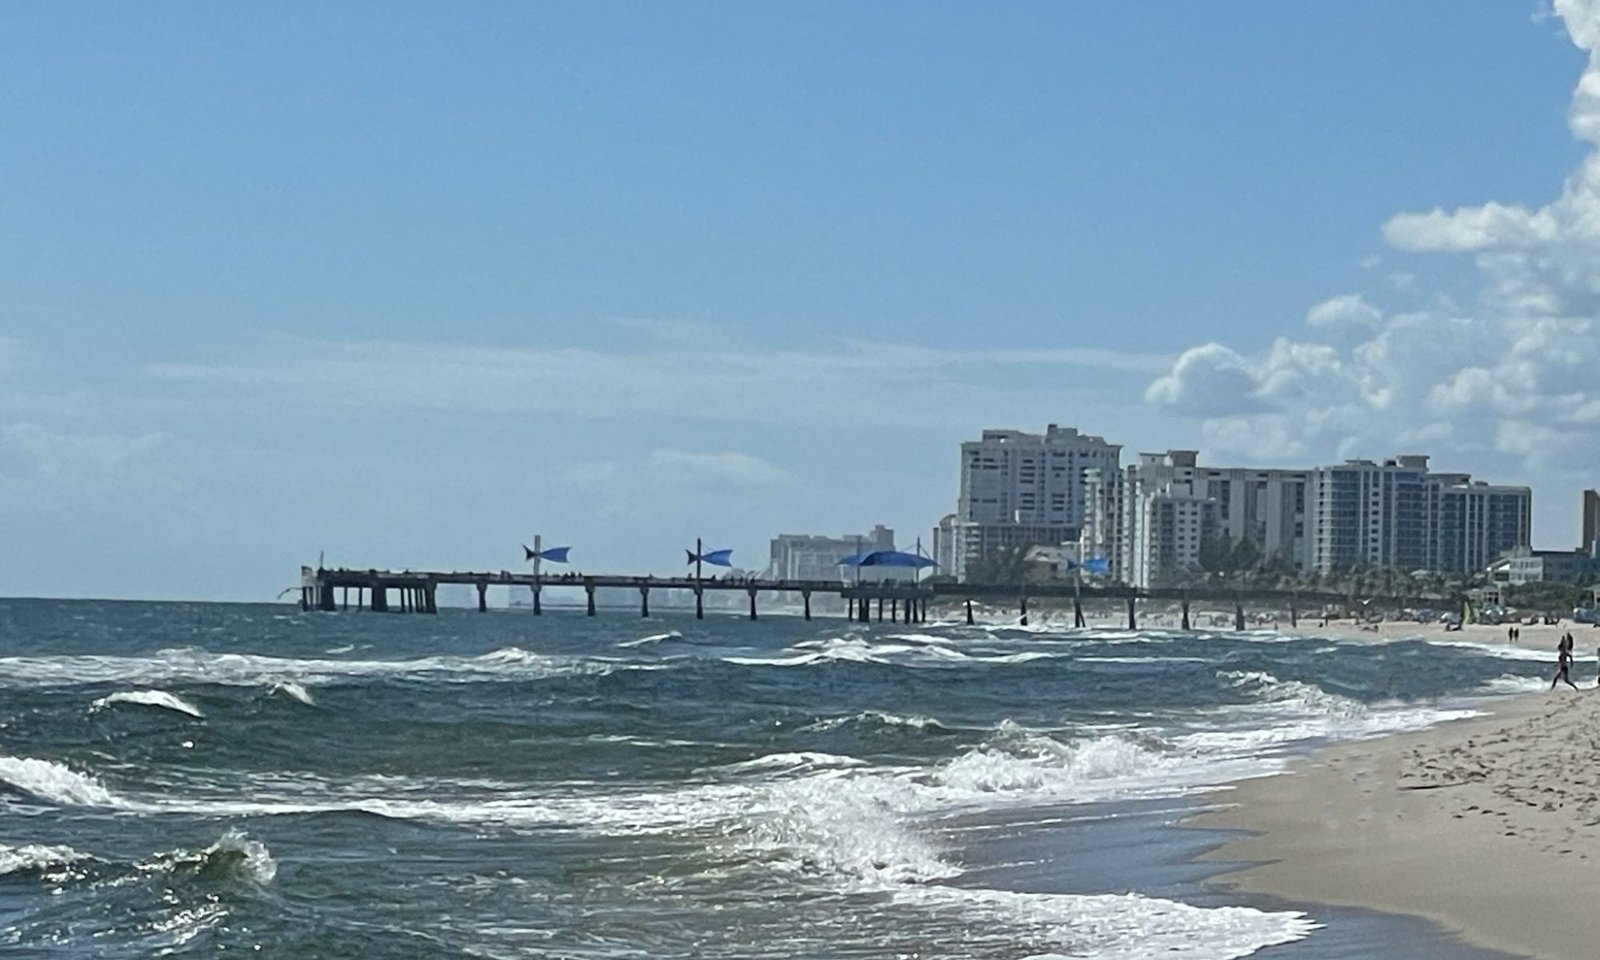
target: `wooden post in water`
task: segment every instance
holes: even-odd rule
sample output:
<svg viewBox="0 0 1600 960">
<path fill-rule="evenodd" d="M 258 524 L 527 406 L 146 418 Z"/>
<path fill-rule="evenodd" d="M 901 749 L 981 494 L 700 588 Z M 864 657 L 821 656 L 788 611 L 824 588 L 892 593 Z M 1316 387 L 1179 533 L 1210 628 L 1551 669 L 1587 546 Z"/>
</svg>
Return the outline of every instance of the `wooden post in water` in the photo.
<svg viewBox="0 0 1600 960">
<path fill-rule="evenodd" d="M 1246 629 L 1245 618 L 1241 601 L 1236 597 L 1236 605 L 1235 630 L 1242 632 Z"/>
<path fill-rule="evenodd" d="M 704 619 L 703 598 L 703 589 L 697 581 L 694 589 L 695 597 L 695 613 L 696 619 Z"/>
<path fill-rule="evenodd" d="M 1186 631 L 1191 631 L 1190 608 L 1190 600 L 1185 592 L 1181 602 L 1181 630 Z"/>
<path fill-rule="evenodd" d="M 531 586 L 532 596 L 532 609 L 534 616 L 542 615 L 541 592 L 539 584 L 537 582 Z"/>
<path fill-rule="evenodd" d="M 754 622 L 757 618 L 757 604 L 756 600 L 757 594 L 757 590 L 753 587 L 747 589 L 749 601 L 749 619 Z"/>
<path fill-rule="evenodd" d="M 487 582 L 479 580 L 475 585 L 477 594 L 477 604 L 479 612 L 487 612 L 486 594 L 487 590 Z"/>
<path fill-rule="evenodd" d="M 811 609 L 811 592 L 808 590 L 803 590 L 802 593 L 804 614 L 804 620 L 809 622 L 812 618 Z"/>
<path fill-rule="evenodd" d="M 1027 595 L 1023 594 L 1020 598 L 1020 625 L 1025 627 L 1029 625 L 1028 608 Z"/>
<path fill-rule="evenodd" d="M 883 620 L 884 604 L 884 598 L 880 595 L 877 599 L 877 620 L 880 624 Z"/>
<path fill-rule="evenodd" d="M 898 598 L 891 598 L 890 603 L 890 623 L 899 623 L 899 602 Z"/>
<path fill-rule="evenodd" d="M 1074 624 L 1076 628 L 1085 628 L 1086 622 L 1080 598 L 1074 597 Z"/>
<path fill-rule="evenodd" d="M 965 608 L 966 624 L 970 626 L 975 624 L 972 598 L 965 599 Z"/>
<path fill-rule="evenodd" d="M 641 618 L 647 618 L 650 616 L 649 603 L 649 586 L 642 586 L 639 588 L 641 599 Z"/>
<path fill-rule="evenodd" d="M 1136 597 L 1130 594 L 1127 599 L 1127 604 L 1128 630 L 1137 630 L 1136 607 Z"/>
<path fill-rule="evenodd" d="M 587 602 L 587 616 L 592 617 L 596 615 L 596 602 L 595 598 L 596 592 L 596 588 L 592 582 L 586 582 L 585 586 Z"/>
<path fill-rule="evenodd" d="M 374 583 L 371 588 L 371 610 L 375 612 L 388 612 L 387 589 L 384 585 L 378 583 Z"/>
<path fill-rule="evenodd" d="M 1298 626 L 1297 598 L 1297 594 L 1291 594 L 1289 610 L 1290 615 L 1291 627 L 1294 628 Z"/>
<path fill-rule="evenodd" d="M 436 596 L 436 592 L 437 584 L 430 580 L 424 588 L 424 596 L 426 613 L 437 615 L 438 611 Z"/>
</svg>

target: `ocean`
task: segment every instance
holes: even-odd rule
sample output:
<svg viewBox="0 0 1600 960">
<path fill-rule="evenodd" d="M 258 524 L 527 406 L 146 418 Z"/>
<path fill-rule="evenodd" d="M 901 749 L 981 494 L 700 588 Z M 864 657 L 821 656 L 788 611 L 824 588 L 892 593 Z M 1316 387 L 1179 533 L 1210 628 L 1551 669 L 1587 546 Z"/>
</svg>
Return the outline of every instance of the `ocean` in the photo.
<svg viewBox="0 0 1600 960">
<path fill-rule="evenodd" d="M 1250 633 L 1065 628 L 1037 615 L 1033 626 L 889 625 L 772 616 L 759 620 L 547 611 L 304 614 L 280 605 L 0 600 L 0 955 L 32 957 L 667 958 L 1185 958 L 1488 957 L 1413 921 L 1303 904 L 1249 900 L 1206 882 L 1218 867 L 1190 861 L 1220 838 L 1178 825 L 1191 811 L 1228 800 L 1222 783 L 1272 773 L 1319 744 L 1423 727 L 1479 708 L 1485 698 L 1543 685 L 1544 653 L 1405 640 L 1358 644 Z"/>
</svg>

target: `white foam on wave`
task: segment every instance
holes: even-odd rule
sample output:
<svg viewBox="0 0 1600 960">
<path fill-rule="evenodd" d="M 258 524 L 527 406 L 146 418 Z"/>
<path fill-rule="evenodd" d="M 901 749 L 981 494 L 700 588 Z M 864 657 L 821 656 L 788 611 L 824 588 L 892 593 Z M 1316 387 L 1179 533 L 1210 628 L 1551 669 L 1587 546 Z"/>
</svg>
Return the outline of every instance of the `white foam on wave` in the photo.
<svg viewBox="0 0 1600 960">
<path fill-rule="evenodd" d="M 1268 947 L 1303 940 L 1321 926 L 1298 911 L 1267 911 L 1246 907 L 1200 907 L 1172 900 L 1135 894 L 1109 895 L 1039 894 L 938 885 L 897 890 L 896 901 L 941 914 L 956 910 L 1013 928 L 1013 938 L 1030 940 L 1053 952 L 1033 954 L 1025 960 L 1066 960 L 1089 957 L 1099 960 L 1236 960 Z"/>
<path fill-rule="evenodd" d="M 632 640 L 618 642 L 615 646 L 622 648 L 633 648 L 656 644 L 671 640 L 683 638 L 679 631 L 670 631 L 665 633 L 655 634 Z"/>
<path fill-rule="evenodd" d="M 794 773 L 827 769 L 853 768 L 867 766 L 867 761 L 852 757 L 815 751 L 803 751 L 768 755 L 753 759 L 724 765 L 717 769 L 724 771 L 744 773 L 773 771 L 787 773 Z"/>
<path fill-rule="evenodd" d="M 115 704 L 126 704 L 156 707 L 182 713 L 194 718 L 202 718 L 203 714 L 200 709 L 188 701 L 168 692 L 157 690 L 139 690 L 116 692 L 94 700 L 91 705 L 92 710 L 103 710 Z"/>
<path fill-rule="evenodd" d="M 40 800 L 65 805 L 112 807 L 116 802 L 111 792 L 93 776 L 80 773 L 58 762 L 24 757 L 0 756 L 0 782 Z"/>
<path fill-rule="evenodd" d="M 1361 739 L 1384 734 L 1422 729 L 1446 721 L 1480 715 L 1477 710 L 1390 702 L 1367 704 L 1322 690 L 1313 684 L 1281 680 L 1269 673 L 1220 671 L 1218 677 L 1251 694 L 1255 703 L 1227 707 L 1223 715 L 1231 718 L 1231 727 L 1222 730 L 1204 731 L 1177 738 L 1177 742 L 1208 750 L 1237 751 L 1323 739 Z"/>
<path fill-rule="evenodd" d="M 0 657 L 0 687 L 44 687 L 123 683 L 153 686 L 167 684 L 214 684 L 234 686 L 270 686 L 287 682 L 312 685 L 363 677 L 424 677 L 441 682 L 475 682 L 514 681 L 566 676 L 608 673 L 618 669 L 639 670 L 657 669 L 661 665 L 625 663 L 602 658 L 542 655 L 513 646 L 477 656 L 437 656 L 389 660 L 302 659 L 252 654 L 217 653 L 200 648 L 167 649 L 145 656 L 82 655 Z"/>
<path fill-rule="evenodd" d="M 171 856 L 171 862 L 175 868 L 188 868 L 204 874 L 220 875 L 228 878 L 244 880 L 257 885 L 265 885 L 272 882 L 276 875 L 277 865 L 266 846 L 236 829 L 229 829 L 216 842 L 195 853 L 180 851 Z"/>
<path fill-rule="evenodd" d="M 853 715 L 822 719 L 806 725 L 800 730 L 826 732 L 840 729 L 853 725 L 894 727 L 918 730 L 945 729 L 943 724 L 931 717 L 920 715 L 900 715 L 879 711 L 864 711 Z"/>
<path fill-rule="evenodd" d="M 31 844 L 15 847 L 0 844 L 0 876 L 18 873 L 57 873 L 74 865 L 93 858 L 66 845 L 45 845 Z"/>
<path fill-rule="evenodd" d="M 280 681 L 271 687 L 270 693 L 274 695 L 282 694 L 308 706 L 316 706 L 315 700 L 307 689 L 299 683 L 292 681 Z"/>
<path fill-rule="evenodd" d="M 1485 694 L 1496 695 L 1523 693 L 1544 690 L 1551 686 L 1548 678 L 1533 676 L 1533 677 L 1509 674 L 1504 674 L 1484 682 L 1480 688 Z"/>
</svg>

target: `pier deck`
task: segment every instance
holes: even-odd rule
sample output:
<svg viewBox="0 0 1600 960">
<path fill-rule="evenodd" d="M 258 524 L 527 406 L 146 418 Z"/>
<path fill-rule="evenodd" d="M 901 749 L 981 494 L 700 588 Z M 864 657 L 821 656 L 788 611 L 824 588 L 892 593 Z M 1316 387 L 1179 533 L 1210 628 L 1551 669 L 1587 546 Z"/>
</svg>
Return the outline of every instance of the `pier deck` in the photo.
<svg viewBox="0 0 1600 960">
<path fill-rule="evenodd" d="M 301 609 L 330 611 L 349 608 L 349 591 L 356 592 L 356 608 L 383 611 L 437 613 L 436 588 L 443 583 L 476 587 L 479 611 L 487 610 L 487 589 L 494 585 L 529 588 L 535 614 L 542 613 L 541 591 L 553 588 L 583 588 L 589 616 L 596 615 L 596 591 L 605 588 L 638 590 L 641 615 L 648 616 L 651 591 L 683 590 L 694 594 L 696 617 L 704 617 L 704 591 L 733 591 L 747 594 L 749 619 L 758 618 L 758 595 L 800 595 L 805 619 L 812 618 L 812 594 L 835 595 L 846 601 L 848 618 L 868 622 L 875 601 L 879 622 L 887 611 L 892 622 L 924 623 L 930 602 L 944 600 L 964 604 L 967 623 L 974 623 L 974 600 L 999 600 L 1018 603 L 1021 624 L 1027 625 L 1030 599 L 1072 600 L 1076 625 L 1084 626 L 1082 603 L 1087 600 L 1126 602 L 1128 628 L 1137 628 L 1138 602 L 1149 601 L 1181 604 L 1183 629 L 1189 629 L 1190 603 L 1225 604 L 1233 608 L 1236 629 L 1245 629 L 1245 602 L 1288 611 L 1291 623 L 1297 623 L 1301 609 L 1376 604 L 1382 607 L 1417 607 L 1460 608 L 1461 597 L 1382 596 L 1359 599 L 1354 594 L 1245 587 L 1138 589 L 1126 587 L 1098 587 L 1065 582 L 994 584 L 959 583 L 942 580 L 915 582 L 892 580 L 857 582 L 794 579 L 661 577 L 646 575 L 537 574 L 505 571 L 425 571 L 302 567 Z M 340 604 L 335 591 L 344 591 Z"/>
</svg>

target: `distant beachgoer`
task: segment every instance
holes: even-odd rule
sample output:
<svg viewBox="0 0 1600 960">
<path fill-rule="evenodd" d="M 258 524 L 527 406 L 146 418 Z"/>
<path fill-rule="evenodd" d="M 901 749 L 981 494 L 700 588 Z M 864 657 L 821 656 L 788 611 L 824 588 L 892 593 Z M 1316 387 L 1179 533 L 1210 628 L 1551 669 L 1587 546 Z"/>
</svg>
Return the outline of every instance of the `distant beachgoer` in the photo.
<svg viewBox="0 0 1600 960">
<path fill-rule="evenodd" d="M 1507 632 L 1507 636 L 1508 642 L 1514 642 L 1515 638 L 1515 633 L 1514 628 L 1508 626 Z"/>
<path fill-rule="evenodd" d="M 1570 679 L 1569 672 L 1572 661 L 1572 639 L 1569 634 L 1558 641 L 1558 671 L 1552 681 L 1551 690 L 1554 690 L 1558 683 L 1565 682 L 1574 689 L 1578 689 Z"/>
</svg>

